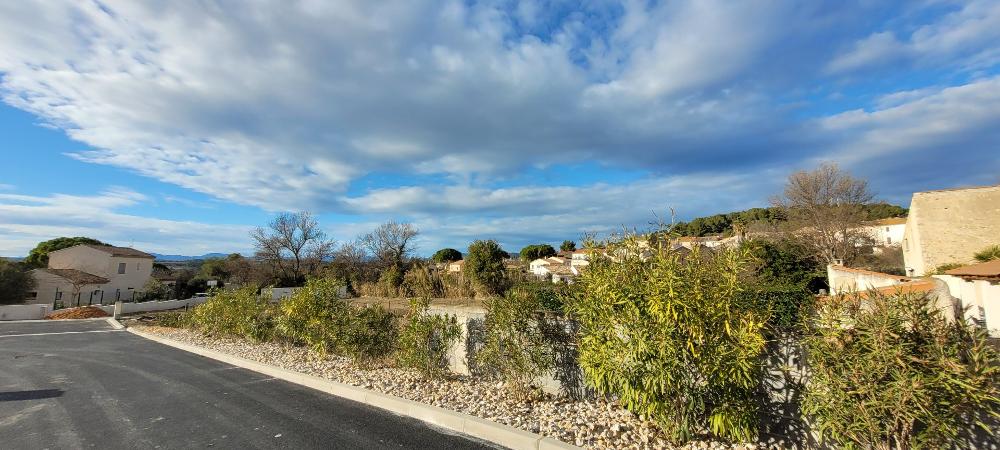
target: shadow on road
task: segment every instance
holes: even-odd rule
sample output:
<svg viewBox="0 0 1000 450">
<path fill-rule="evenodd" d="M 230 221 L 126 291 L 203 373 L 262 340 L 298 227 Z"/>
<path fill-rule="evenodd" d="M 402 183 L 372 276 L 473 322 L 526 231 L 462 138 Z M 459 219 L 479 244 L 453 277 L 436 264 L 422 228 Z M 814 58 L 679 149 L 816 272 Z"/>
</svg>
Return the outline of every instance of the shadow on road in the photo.
<svg viewBox="0 0 1000 450">
<path fill-rule="evenodd" d="M 59 397 L 63 395 L 64 391 L 60 389 L 43 389 L 41 390 L 15 391 L 7 392 L 0 392 L 0 402 L 11 401 L 36 400 Z"/>
</svg>

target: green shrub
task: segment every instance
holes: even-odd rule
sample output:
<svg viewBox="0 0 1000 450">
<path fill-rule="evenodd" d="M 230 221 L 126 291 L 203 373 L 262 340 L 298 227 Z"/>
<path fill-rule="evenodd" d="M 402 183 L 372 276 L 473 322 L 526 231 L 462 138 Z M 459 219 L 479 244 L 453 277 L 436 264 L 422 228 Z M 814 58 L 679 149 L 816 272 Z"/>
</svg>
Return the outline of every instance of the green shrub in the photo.
<svg viewBox="0 0 1000 450">
<path fill-rule="evenodd" d="M 241 337 L 257 341 L 266 341 L 272 337 L 274 327 L 273 318 L 274 307 L 267 299 L 260 296 L 254 286 L 242 287 L 244 288 L 222 290 L 215 292 L 213 296 L 193 310 L 191 321 L 200 330 L 208 335 L 221 336 Z"/>
<path fill-rule="evenodd" d="M 607 245 L 610 256 L 596 256 L 578 280 L 579 287 L 568 308 L 580 324 L 579 360 L 587 381 L 599 392 L 616 396 L 625 408 L 656 421 L 671 439 L 682 442 L 706 430 L 723 439 L 750 440 L 756 436 L 758 404 L 752 397 L 762 378 L 762 355 L 765 345 L 763 333 L 766 318 L 741 297 L 748 271 L 750 255 L 744 251 L 721 249 L 709 254 L 696 248 L 686 255 L 672 251 L 664 245 L 645 250 L 636 236 L 626 236 L 621 241 Z"/>
<path fill-rule="evenodd" d="M 411 309 L 400 332 L 397 360 L 402 366 L 417 369 L 425 378 L 434 378 L 443 376 L 447 371 L 447 355 L 448 351 L 461 335 L 461 329 L 454 316 L 429 314 L 427 300 L 411 300 Z"/>
<path fill-rule="evenodd" d="M 414 296 L 422 298 L 437 298 L 442 296 L 444 291 L 444 284 L 440 276 L 436 271 L 432 271 L 425 265 L 417 264 L 407 271 L 404 278 L 404 285 L 407 296 Z"/>
<path fill-rule="evenodd" d="M 826 302 L 819 307 L 815 322 L 805 341 L 809 374 L 802 402 L 803 412 L 816 423 L 816 428 L 826 440 L 847 448 L 905 449 L 912 448 L 952 448 L 963 428 L 976 423 L 977 414 L 988 413 L 1000 418 L 1000 360 L 983 333 L 961 320 L 949 322 L 935 305 L 923 294 L 902 294 L 886 295 L 873 291 L 861 295 Z"/>
<path fill-rule="evenodd" d="M 976 253 L 974 256 L 975 259 L 980 262 L 986 262 L 997 259 L 1000 259 L 1000 245 L 992 245 Z"/>
<path fill-rule="evenodd" d="M 166 312 L 156 315 L 155 321 L 155 325 L 173 328 L 187 328 L 193 326 L 193 314 L 185 311 L 183 312 Z"/>
<path fill-rule="evenodd" d="M 390 356 L 396 348 L 398 336 L 398 327 L 395 316 L 383 307 L 379 305 L 370 305 L 365 307 L 354 309 L 349 325 L 344 331 L 344 335 L 340 340 L 343 353 L 351 357 L 356 364 L 363 366 L 368 366 L 377 361 Z"/>
<path fill-rule="evenodd" d="M 556 250 L 551 245 L 545 244 L 536 244 L 527 246 L 520 250 L 519 255 L 522 261 L 530 262 L 536 259 L 548 257 L 556 255 Z"/>
<path fill-rule="evenodd" d="M 507 273 L 503 260 L 506 254 L 495 240 L 477 240 L 469 246 L 463 267 L 463 274 L 478 295 L 487 296 L 501 295 L 506 289 L 508 284 Z"/>
<path fill-rule="evenodd" d="M 540 327 L 540 321 L 544 319 L 539 312 L 541 305 L 538 297 L 534 293 L 519 289 L 511 289 L 504 296 L 487 300 L 485 306 L 487 311 L 484 323 L 484 345 L 476 354 L 476 366 L 482 368 L 487 373 L 502 379 L 514 393 L 525 397 L 531 390 L 533 381 L 551 370 L 555 364 L 555 357 L 552 349 L 548 346 Z"/>
<path fill-rule="evenodd" d="M 964 264 L 958 263 L 946 263 L 938 266 L 930 273 L 927 275 L 938 275 L 943 274 L 949 270 L 950 270 L 964 266 Z"/>
<path fill-rule="evenodd" d="M 321 354 L 340 349 L 343 344 L 343 338 L 351 322 L 353 312 L 349 302 L 338 295 L 343 283 L 342 281 L 326 278 L 315 278 L 308 281 L 305 286 L 297 290 L 280 304 L 280 314 L 277 319 L 277 329 L 280 335 L 295 343 L 304 344 Z"/>
</svg>

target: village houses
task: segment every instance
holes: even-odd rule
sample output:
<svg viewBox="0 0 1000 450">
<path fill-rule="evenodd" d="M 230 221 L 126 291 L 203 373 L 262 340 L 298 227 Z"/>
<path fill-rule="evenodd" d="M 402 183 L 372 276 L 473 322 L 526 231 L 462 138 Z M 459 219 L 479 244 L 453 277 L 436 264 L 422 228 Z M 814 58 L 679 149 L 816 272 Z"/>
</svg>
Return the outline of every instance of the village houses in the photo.
<svg viewBox="0 0 1000 450">
<path fill-rule="evenodd" d="M 107 303 L 119 300 L 131 300 L 151 278 L 154 256 L 132 248 L 97 245 L 82 244 L 48 253 L 48 267 L 33 270 L 32 274 L 36 281 L 36 288 L 28 294 L 27 303 L 47 303 L 60 302 L 66 306 L 72 306 Z"/>
</svg>

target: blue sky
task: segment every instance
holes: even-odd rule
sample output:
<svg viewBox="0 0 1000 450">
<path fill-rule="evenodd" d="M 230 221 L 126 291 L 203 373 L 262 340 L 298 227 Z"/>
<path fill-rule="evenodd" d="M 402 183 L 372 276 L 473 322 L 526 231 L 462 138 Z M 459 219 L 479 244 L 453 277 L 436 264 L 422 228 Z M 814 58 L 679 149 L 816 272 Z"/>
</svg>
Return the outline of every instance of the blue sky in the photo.
<svg viewBox="0 0 1000 450">
<path fill-rule="evenodd" d="M 905 205 L 912 191 L 1000 183 L 1000 2 L 936 0 L 900 2 L 550 1 L 260 2 L 7 2 L 0 6 L 0 149 L 0 255 L 22 256 L 39 241 L 62 235 L 84 235 L 160 253 L 251 252 L 247 231 L 281 211 L 313 211 L 333 238 L 344 242 L 390 218 L 413 222 L 421 231 L 420 252 L 426 255 L 445 245 L 463 249 L 473 239 L 494 238 L 510 249 L 648 223 L 671 207 L 683 218 L 765 205 L 790 172 L 831 161 L 868 180 L 880 198 Z"/>
</svg>

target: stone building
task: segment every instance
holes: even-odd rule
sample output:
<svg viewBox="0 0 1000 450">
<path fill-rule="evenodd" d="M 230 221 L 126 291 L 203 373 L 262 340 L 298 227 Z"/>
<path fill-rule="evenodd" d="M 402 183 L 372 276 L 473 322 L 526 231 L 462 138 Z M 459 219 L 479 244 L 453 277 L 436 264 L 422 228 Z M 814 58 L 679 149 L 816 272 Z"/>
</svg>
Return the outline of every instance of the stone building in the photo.
<svg viewBox="0 0 1000 450">
<path fill-rule="evenodd" d="M 908 276 L 922 276 L 931 273 L 939 266 L 952 263 L 967 264 L 974 262 L 973 255 L 991 245 L 1000 244 L 1000 185 L 921 192 L 915 193 L 912 198 L 903 238 L 903 250 L 906 272 Z"/>
</svg>

